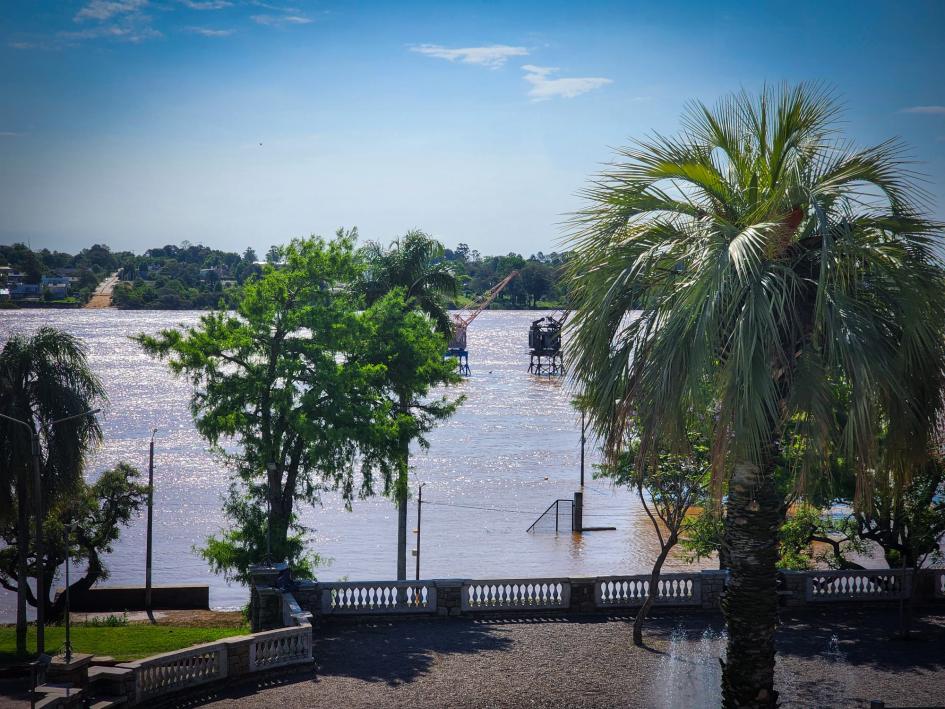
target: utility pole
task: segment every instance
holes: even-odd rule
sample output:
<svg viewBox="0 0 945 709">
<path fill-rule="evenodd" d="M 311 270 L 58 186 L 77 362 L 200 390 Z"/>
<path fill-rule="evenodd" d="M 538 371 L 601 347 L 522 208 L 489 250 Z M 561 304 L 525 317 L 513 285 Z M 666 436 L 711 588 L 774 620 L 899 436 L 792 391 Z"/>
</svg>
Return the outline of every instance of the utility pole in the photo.
<svg viewBox="0 0 945 709">
<path fill-rule="evenodd" d="M 582 408 L 581 442 L 580 471 L 580 485 L 583 489 L 585 478 L 585 458 L 586 424 L 585 425 L 586 413 Z"/>
<path fill-rule="evenodd" d="M 271 545 L 271 519 L 272 515 L 271 492 L 271 484 L 273 475 L 276 468 L 275 462 L 269 462 L 267 468 L 267 492 L 266 497 L 267 501 L 266 544 L 266 562 L 269 567 L 272 567 Z"/>
<path fill-rule="evenodd" d="M 416 530 L 417 540 L 415 553 L 416 559 L 416 580 L 420 581 L 420 553 L 421 531 L 422 496 L 422 490 L 425 484 L 426 483 L 420 483 L 418 490 L 417 528 Z"/>
<path fill-rule="evenodd" d="M 145 600 L 146 611 L 151 624 L 155 624 L 152 601 L 152 585 L 153 521 L 153 489 L 154 481 L 153 477 L 154 459 L 154 439 L 157 429 L 152 429 L 152 433 L 149 448 L 148 486 L 146 556 L 146 577 Z"/>
</svg>

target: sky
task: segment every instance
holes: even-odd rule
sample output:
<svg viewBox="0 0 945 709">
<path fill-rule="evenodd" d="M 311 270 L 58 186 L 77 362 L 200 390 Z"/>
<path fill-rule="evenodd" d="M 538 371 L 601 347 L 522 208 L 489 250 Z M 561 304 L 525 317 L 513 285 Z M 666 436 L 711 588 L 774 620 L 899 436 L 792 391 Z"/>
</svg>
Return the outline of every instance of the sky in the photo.
<svg viewBox="0 0 945 709">
<path fill-rule="evenodd" d="M 614 148 L 654 132 L 674 133 L 684 104 L 693 99 L 711 103 L 727 93 L 778 82 L 825 81 L 844 104 L 844 130 L 862 146 L 897 136 L 907 143 L 934 201 L 933 216 L 945 221 L 945 2 L 553 2 L 308 2 L 304 0 L 8 0 L 0 6 L 0 241 L 71 251 L 96 243 L 136 251 L 185 240 L 227 250 L 257 249 L 309 234 L 331 235 L 339 226 L 358 226 L 363 239 L 387 241 L 412 228 L 422 228 L 452 247 L 463 241 L 484 254 L 560 250 L 565 216 L 581 206 L 580 190 L 613 156 Z"/>
</svg>

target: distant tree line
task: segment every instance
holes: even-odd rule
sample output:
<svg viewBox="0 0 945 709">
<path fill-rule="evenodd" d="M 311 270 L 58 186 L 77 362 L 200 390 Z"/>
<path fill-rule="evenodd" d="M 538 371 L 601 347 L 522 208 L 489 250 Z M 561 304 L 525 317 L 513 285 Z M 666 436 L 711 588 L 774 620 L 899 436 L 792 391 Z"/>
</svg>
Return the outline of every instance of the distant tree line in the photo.
<svg viewBox="0 0 945 709">
<path fill-rule="evenodd" d="M 11 245 L 0 245 L 0 266 L 7 266 L 17 272 L 24 274 L 23 282 L 29 284 L 40 284 L 44 276 L 68 275 L 76 279 L 71 290 L 72 296 L 82 302 L 87 301 L 95 288 L 105 275 L 114 271 L 116 266 L 116 256 L 105 246 L 97 244 L 85 249 L 74 255 L 68 253 L 46 249 L 34 252 L 24 243 L 15 243 Z"/>
</svg>

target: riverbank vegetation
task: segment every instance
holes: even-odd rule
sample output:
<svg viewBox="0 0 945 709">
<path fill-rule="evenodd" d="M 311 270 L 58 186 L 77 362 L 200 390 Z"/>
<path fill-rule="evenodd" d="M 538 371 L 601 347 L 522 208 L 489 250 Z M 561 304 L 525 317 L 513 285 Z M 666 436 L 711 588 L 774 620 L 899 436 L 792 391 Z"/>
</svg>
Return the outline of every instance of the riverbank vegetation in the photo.
<svg viewBox="0 0 945 709">
<path fill-rule="evenodd" d="M 264 264 L 278 264 L 282 258 L 281 246 L 271 246 L 262 262 L 251 247 L 241 253 L 219 250 L 185 241 L 148 249 L 139 255 L 128 251 L 111 251 L 108 246 L 97 244 L 74 255 L 46 249 L 32 252 L 25 244 L 0 245 L 0 264 L 25 275 L 25 283 L 40 284 L 43 276 L 63 275 L 73 280 L 68 296 L 50 297 L 45 301 L 85 303 L 97 284 L 111 273 L 118 272 L 120 279 L 113 292 L 113 304 L 120 309 L 150 310 L 213 309 L 222 304 L 227 308 L 234 308 L 247 281 L 261 276 Z M 526 257 L 513 252 L 503 256 L 485 256 L 461 243 L 455 249 L 443 248 L 434 260 L 456 277 L 457 289 L 443 301 L 448 308 L 464 307 L 475 301 L 514 269 L 520 273 L 489 307 L 496 309 L 560 308 L 565 305 L 565 289 L 560 274 L 569 254 L 540 252 Z M 357 240 L 357 228 L 348 232 Z"/>
</svg>

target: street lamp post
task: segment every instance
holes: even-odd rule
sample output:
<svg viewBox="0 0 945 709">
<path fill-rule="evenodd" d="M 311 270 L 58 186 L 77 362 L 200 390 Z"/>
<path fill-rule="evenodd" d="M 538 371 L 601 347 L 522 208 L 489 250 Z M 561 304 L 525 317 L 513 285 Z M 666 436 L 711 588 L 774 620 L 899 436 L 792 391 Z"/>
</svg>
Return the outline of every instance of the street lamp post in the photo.
<svg viewBox="0 0 945 709">
<path fill-rule="evenodd" d="M 266 539 L 266 561 L 268 566 L 272 567 L 271 546 L 271 520 L 272 516 L 271 495 L 271 486 L 273 474 L 276 469 L 276 462 L 269 462 L 267 466 L 267 479 L 266 498 L 267 502 Z"/>
<path fill-rule="evenodd" d="M 71 557 L 70 550 L 72 533 L 76 526 L 74 522 L 70 522 L 66 527 L 65 569 L 65 654 L 66 664 L 70 664 L 72 656 L 71 633 L 70 602 L 70 573 Z"/>
<path fill-rule="evenodd" d="M 34 473 L 34 495 L 36 566 L 37 652 L 42 655 L 45 651 L 44 633 L 45 621 L 45 602 L 46 598 L 43 562 L 44 556 L 44 549 L 42 532 L 43 512 L 42 499 L 41 454 L 39 432 L 30 423 L 1 413 L 0 417 L 22 425 L 28 429 L 30 433 Z M 92 410 L 54 420 L 47 425 L 49 429 L 61 423 L 99 413 L 100 409 Z M 29 550 L 21 550 L 22 554 L 27 554 Z"/>
</svg>

